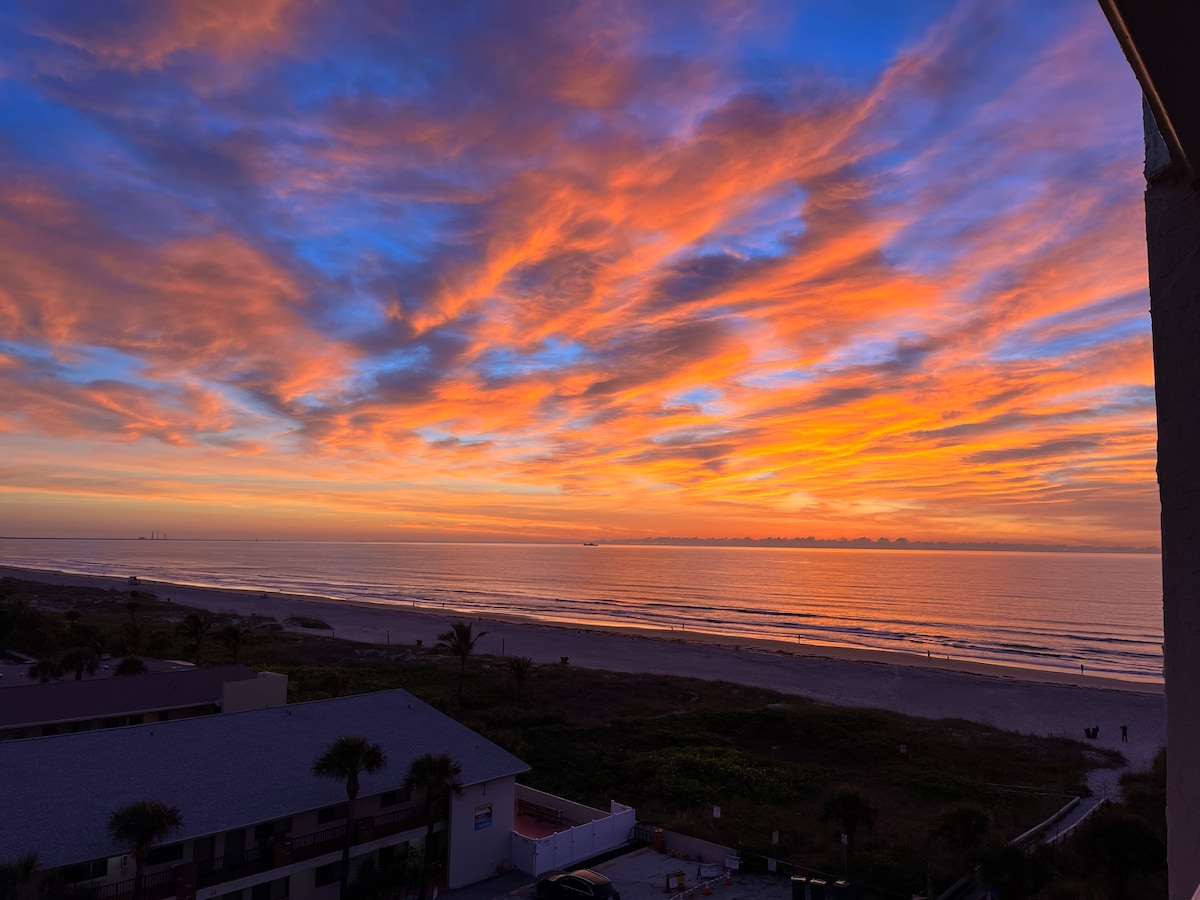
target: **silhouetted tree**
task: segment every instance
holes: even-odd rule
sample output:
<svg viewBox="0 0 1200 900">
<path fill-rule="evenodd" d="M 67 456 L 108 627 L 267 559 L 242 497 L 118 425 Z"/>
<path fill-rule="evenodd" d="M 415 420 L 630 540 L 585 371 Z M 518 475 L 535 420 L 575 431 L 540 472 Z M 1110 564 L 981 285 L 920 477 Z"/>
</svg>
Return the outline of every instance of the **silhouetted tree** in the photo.
<svg viewBox="0 0 1200 900">
<path fill-rule="evenodd" d="M 231 650 L 232 660 L 235 664 L 239 661 L 240 650 L 253 638 L 253 631 L 240 624 L 230 624 L 221 630 L 217 636 L 220 641 Z"/>
<path fill-rule="evenodd" d="M 1080 856 L 1087 860 L 1090 868 L 1099 868 L 1106 876 L 1112 897 L 1121 900 L 1130 897 L 1130 883 L 1135 873 L 1155 873 L 1166 866 L 1166 848 L 1150 826 L 1140 818 L 1119 807 L 1109 807 L 1100 810 L 1081 827 L 1076 846 Z"/>
<path fill-rule="evenodd" d="M 365 738 L 356 736 L 344 736 L 337 739 L 313 762 L 313 775 L 320 777 L 346 781 L 347 809 L 340 877 L 340 896 L 346 896 L 349 877 L 350 850 L 353 840 L 355 806 L 360 786 L 359 773 L 375 773 L 386 767 L 387 761 L 383 749 Z"/>
<path fill-rule="evenodd" d="M 825 798 L 821 814 L 822 821 L 836 821 L 840 823 L 841 833 L 846 835 L 846 855 L 848 860 L 853 853 L 855 837 L 860 826 L 865 826 L 869 829 L 874 825 L 875 811 L 867 796 L 859 789 L 850 785 L 842 784 L 832 790 Z"/>
<path fill-rule="evenodd" d="M 27 676 L 44 684 L 62 677 L 66 672 L 57 660 L 46 658 L 41 658 L 28 669 Z"/>
<path fill-rule="evenodd" d="M 435 814 L 444 800 L 448 800 L 451 795 L 462 796 L 463 788 L 461 781 L 462 766 L 447 754 L 424 753 L 414 759 L 404 783 L 406 789 L 424 792 L 427 818 L 427 828 L 422 856 L 419 900 L 426 900 L 429 882 L 429 875 L 433 868 Z"/>
<path fill-rule="evenodd" d="M 36 872 L 38 860 L 36 852 L 29 852 L 10 862 L 0 863 L 0 900 L 20 900 L 24 895 L 24 889 L 30 885 Z"/>
<path fill-rule="evenodd" d="M 193 642 L 194 650 L 194 663 L 199 667 L 203 642 L 213 624 L 211 616 L 205 613 L 191 612 L 186 615 L 179 626 L 180 633 Z"/>
<path fill-rule="evenodd" d="M 124 624 L 124 645 L 127 655 L 139 655 L 142 651 L 147 627 L 144 621 L 133 620 Z"/>
<path fill-rule="evenodd" d="M 526 656 L 519 656 L 515 657 L 511 657 L 508 662 L 508 670 L 514 682 L 518 696 L 521 694 L 525 683 L 533 669 L 533 662 L 531 658 Z"/>
<path fill-rule="evenodd" d="M 445 648 L 460 659 L 460 677 L 458 685 L 458 698 L 461 703 L 465 673 L 465 666 L 468 659 L 477 644 L 488 632 L 483 631 L 473 636 L 471 623 L 459 621 L 452 624 L 450 630 L 440 635 L 438 639 L 438 646 Z"/>
<path fill-rule="evenodd" d="M 100 656 L 96 649 L 86 646 L 77 646 L 66 651 L 59 660 L 59 664 L 64 672 L 73 672 L 75 681 L 81 681 L 83 674 L 93 675 L 100 666 Z"/>
<path fill-rule="evenodd" d="M 144 900 L 144 871 L 146 859 L 152 846 L 168 838 L 183 827 L 183 819 L 179 809 L 156 800 L 146 799 L 130 803 L 113 811 L 108 819 L 108 830 L 115 842 L 124 845 L 132 845 L 135 864 L 134 900 Z"/>
<path fill-rule="evenodd" d="M 141 657 L 135 656 L 126 656 L 116 667 L 114 671 L 114 676 L 128 676 L 146 674 L 148 673 L 148 668 L 145 662 Z"/>
</svg>

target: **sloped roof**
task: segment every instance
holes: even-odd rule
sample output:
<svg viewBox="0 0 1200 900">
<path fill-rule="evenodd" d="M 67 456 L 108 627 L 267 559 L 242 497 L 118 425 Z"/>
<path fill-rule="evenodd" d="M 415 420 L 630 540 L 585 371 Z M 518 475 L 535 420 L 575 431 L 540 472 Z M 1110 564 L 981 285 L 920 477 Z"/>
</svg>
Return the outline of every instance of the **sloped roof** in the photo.
<svg viewBox="0 0 1200 900">
<path fill-rule="evenodd" d="M 137 799 L 154 799 L 180 808 L 185 825 L 175 840 L 186 840 L 344 802 L 345 784 L 312 776 L 313 761 L 338 737 L 357 734 L 383 747 L 389 763 L 383 773 L 361 775 L 361 797 L 400 788 L 413 759 L 425 752 L 448 753 L 462 765 L 464 786 L 515 775 L 530 769 L 521 760 L 401 689 L 377 693 L 101 731 L 0 742 L 0 793 L 3 797 L 0 838 L 4 859 L 35 850 L 42 866 L 52 868 L 129 851 L 113 843 L 106 831 L 111 811 Z"/>
<path fill-rule="evenodd" d="M 47 723 L 56 723 L 186 708 L 215 703 L 221 700 L 223 683 L 254 679 L 257 673 L 242 664 L 209 668 L 190 668 L 144 675 L 63 681 L 43 684 L 30 681 L 6 689 L 0 696 L 0 729 Z"/>
</svg>

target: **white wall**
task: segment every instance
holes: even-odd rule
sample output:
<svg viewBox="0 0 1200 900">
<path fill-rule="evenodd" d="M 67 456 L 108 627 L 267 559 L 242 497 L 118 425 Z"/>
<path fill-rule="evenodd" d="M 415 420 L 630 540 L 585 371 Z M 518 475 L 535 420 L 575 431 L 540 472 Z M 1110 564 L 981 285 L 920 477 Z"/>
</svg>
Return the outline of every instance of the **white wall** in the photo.
<svg viewBox="0 0 1200 900">
<path fill-rule="evenodd" d="M 470 786 L 464 789 L 462 798 L 452 798 L 449 821 L 449 855 L 447 877 L 448 887 L 452 889 L 476 882 L 495 874 L 503 863 L 506 868 L 512 864 L 509 858 L 515 800 L 515 778 L 511 777 Z M 490 821 L 485 815 L 490 804 Z"/>
<path fill-rule="evenodd" d="M 529 838 L 513 833 L 511 848 L 511 866 L 532 875 L 540 875 L 553 870 L 570 868 L 577 862 L 621 846 L 629 841 L 636 823 L 636 814 L 633 808 L 616 802 L 610 803 L 610 812 L 606 814 L 593 808 L 523 786 L 517 785 L 518 795 L 527 800 L 562 811 L 566 821 L 578 823 L 567 829 L 540 839 Z"/>
</svg>

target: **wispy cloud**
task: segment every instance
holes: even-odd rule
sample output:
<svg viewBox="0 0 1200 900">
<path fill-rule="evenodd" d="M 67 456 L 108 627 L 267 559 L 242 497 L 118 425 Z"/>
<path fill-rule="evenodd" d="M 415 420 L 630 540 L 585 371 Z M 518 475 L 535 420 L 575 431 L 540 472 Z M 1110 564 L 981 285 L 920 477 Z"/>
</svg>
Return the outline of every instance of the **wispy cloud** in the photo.
<svg viewBox="0 0 1200 900">
<path fill-rule="evenodd" d="M 392 6 L 388 4 L 172 2 L 97 8 L 35 3 L 9 15 L 0 91 L 0 297 L 0 448 L 10 467 L 0 502 L 53 505 L 56 531 L 122 530 L 149 505 L 181 520 L 204 504 L 204 530 L 323 535 L 420 535 L 877 534 L 1151 544 L 1156 540 L 1155 435 L 1140 205 L 1138 92 L 1100 13 L 1082 0 L 1001 9 L 985 3 L 915 5 L 857 40 L 813 41 L 811 20 L 785 3 Z"/>
</svg>

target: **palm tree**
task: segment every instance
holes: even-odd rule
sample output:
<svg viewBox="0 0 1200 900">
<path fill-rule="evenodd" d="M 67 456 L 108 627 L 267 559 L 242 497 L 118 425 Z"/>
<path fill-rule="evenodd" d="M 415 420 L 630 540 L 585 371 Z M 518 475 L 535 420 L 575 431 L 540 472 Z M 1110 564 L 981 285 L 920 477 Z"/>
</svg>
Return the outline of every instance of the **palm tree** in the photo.
<svg viewBox="0 0 1200 900">
<path fill-rule="evenodd" d="M 193 612 L 187 614 L 179 626 L 180 633 L 194 642 L 194 663 L 199 667 L 202 645 L 205 637 L 212 627 L 212 617 L 205 613 Z"/>
<path fill-rule="evenodd" d="M 440 635 L 438 639 L 438 646 L 446 648 L 460 659 L 460 676 L 458 688 L 458 698 L 461 703 L 466 662 L 478 642 L 488 633 L 484 630 L 477 635 L 472 635 L 472 625 L 467 622 L 454 622 L 450 630 Z"/>
<path fill-rule="evenodd" d="M 508 670 L 514 681 L 518 697 L 521 693 L 524 685 L 533 668 L 533 662 L 531 658 L 526 656 L 516 656 L 510 658 L 508 662 Z"/>
<path fill-rule="evenodd" d="M 132 844 L 135 866 L 134 900 L 144 900 L 144 871 L 146 859 L 152 846 L 168 838 L 183 827 L 183 819 L 179 809 L 156 800 L 145 799 L 130 803 L 113 811 L 108 819 L 108 830 L 115 842 L 125 845 Z"/>
<path fill-rule="evenodd" d="M 435 754 L 426 752 L 414 759 L 403 785 L 408 790 L 421 790 L 425 794 L 427 829 L 422 858 L 420 887 L 418 900 L 426 900 L 430 872 L 432 868 L 433 845 L 436 808 L 452 794 L 457 797 L 462 797 L 463 787 L 461 782 L 462 766 L 447 754 Z M 469 637 L 470 629 L 469 624 L 466 628 Z"/>
<path fill-rule="evenodd" d="M 10 862 L 0 863 L 0 900 L 19 900 L 23 893 L 23 889 L 32 881 L 37 868 L 37 853 L 31 851 Z"/>
<path fill-rule="evenodd" d="M 148 666 L 142 658 L 137 656 L 127 656 L 118 664 L 114 670 L 114 676 L 126 676 L 148 674 Z"/>
<path fill-rule="evenodd" d="M 32 679 L 35 679 L 44 684 L 53 679 L 56 680 L 62 677 L 64 671 L 61 665 L 55 660 L 47 658 L 41 658 L 28 669 L 27 676 Z"/>
<path fill-rule="evenodd" d="M 142 645 L 146 635 L 147 622 L 142 621 L 132 620 L 124 624 L 125 646 L 126 652 L 131 655 L 136 655 L 142 653 Z"/>
<path fill-rule="evenodd" d="M 848 872 L 848 861 L 853 850 L 855 835 L 861 825 L 871 828 L 874 822 L 875 811 L 867 796 L 857 788 L 843 783 L 832 791 L 825 798 L 822 814 L 822 821 L 838 821 L 845 836 L 845 865 Z"/>
<path fill-rule="evenodd" d="M 231 624 L 223 628 L 216 637 L 230 649 L 233 663 L 238 663 L 240 651 L 252 638 L 254 632 L 240 624 Z"/>
<path fill-rule="evenodd" d="M 318 777 L 340 780 L 344 779 L 346 784 L 347 810 L 340 877 L 340 896 L 346 896 L 349 877 L 349 866 L 350 850 L 354 838 L 355 805 L 360 786 L 359 773 L 371 774 L 382 770 L 387 764 L 386 756 L 381 746 L 369 742 L 366 738 L 355 736 L 344 736 L 337 739 L 313 762 L 313 774 Z"/>
<path fill-rule="evenodd" d="M 80 681 L 85 672 L 90 676 L 96 672 L 100 665 L 100 656 L 96 649 L 88 646 L 77 646 L 66 651 L 59 660 L 59 665 L 64 672 L 70 671 L 74 673 L 74 680 Z"/>
</svg>

